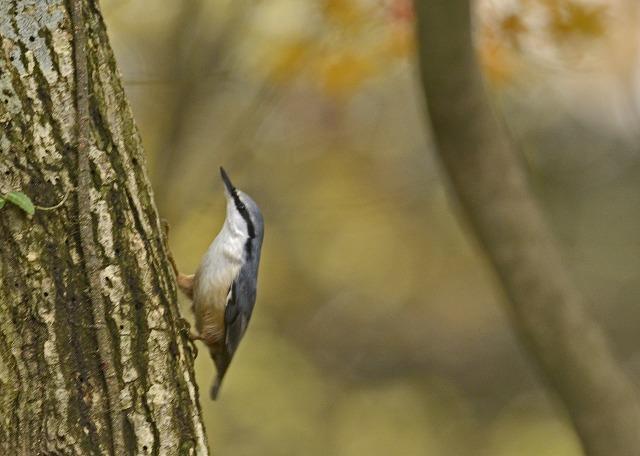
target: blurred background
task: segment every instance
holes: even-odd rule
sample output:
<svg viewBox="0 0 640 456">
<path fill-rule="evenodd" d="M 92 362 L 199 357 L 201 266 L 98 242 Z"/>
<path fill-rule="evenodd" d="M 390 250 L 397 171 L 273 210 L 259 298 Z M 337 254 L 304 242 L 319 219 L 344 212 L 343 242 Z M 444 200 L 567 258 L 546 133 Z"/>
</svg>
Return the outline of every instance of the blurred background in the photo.
<svg viewBox="0 0 640 456">
<path fill-rule="evenodd" d="M 159 210 L 172 226 L 171 246 L 182 271 L 193 272 L 224 219 L 224 199 L 217 167 L 223 163 L 236 184 L 259 202 L 267 222 L 256 309 L 248 332 L 225 381 L 220 400 L 214 404 L 207 396 L 214 368 L 203 346 L 196 363 L 202 405 L 211 446 L 218 455 L 334 455 L 338 456 L 387 455 L 575 456 L 582 453 L 564 415 L 544 389 L 508 324 L 502 294 L 468 230 L 461 224 L 430 142 L 415 65 L 411 0 L 102 0 L 102 8 L 128 95 L 144 141 Z M 476 43 L 493 101 L 512 134 L 574 274 L 631 375 L 640 379 L 640 307 L 640 38 L 640 7 L 635 0 L 486 0 L 477 3 Z"/>
</svg>

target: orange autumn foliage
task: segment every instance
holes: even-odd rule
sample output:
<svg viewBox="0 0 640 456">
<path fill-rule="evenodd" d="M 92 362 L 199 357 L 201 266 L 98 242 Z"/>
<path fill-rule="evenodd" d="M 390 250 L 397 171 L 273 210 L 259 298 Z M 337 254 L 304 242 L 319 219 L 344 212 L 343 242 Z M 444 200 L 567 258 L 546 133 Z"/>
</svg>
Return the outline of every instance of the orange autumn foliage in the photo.
<svg viewBox="0 0 640 456">
<path fill-rule="evenodd" d="M 383 0 L 368 2 L 353 0 L 316 0 L 319 7 L 314 10 L 321 16 L 316 18 L 322 30 L 315 39 L 293 37 L 289 42 L 278 42 L 267 63 L 268 73 L 274 83 L 282 84 L 301 76 L 329 96 L 345 100 L 372 78 L 382 75 L 391 67 L 412 58 L 415 47 L 413 28 L 414 15 L 411 0 Z M 500 11 L 501 0 L 481 0 L 480 5 L 490 4 L 489 12 L 480 15 L 476 35 L 479 58 L 489 81 L 498 87 L 511 83 L 517 75 L 520 62 L 528 56 L 527 42 L 533 37 L 537 46 L 561 49 L 566 43 L 599 38 L 606 33 L 608 7 L 604 4 L 583 3 L 579 0 L 518 0 L 516 6 Z M 529 19 L 537 15 L 538 19 L 532 23 Z"/>
</svg>

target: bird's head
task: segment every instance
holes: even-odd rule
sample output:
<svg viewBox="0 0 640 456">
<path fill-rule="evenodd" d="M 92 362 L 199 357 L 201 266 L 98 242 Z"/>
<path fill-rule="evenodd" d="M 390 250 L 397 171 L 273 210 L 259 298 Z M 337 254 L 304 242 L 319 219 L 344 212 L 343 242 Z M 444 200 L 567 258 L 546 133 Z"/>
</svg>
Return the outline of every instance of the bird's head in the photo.
<svg viewBox="0 0 640 456">
<path fill-rule="evenodd" d="M 251 239 L 256 238 L 262 239 L 263 227 L 263 218 L 259 208 L 252 198 L 245 193 L 234 187 L 229 177 L 224 169 L 220 166 L 220 171 L 224 186 L 225 196 L 227 200 L 227 212 L 225 221 L 233 231 L 241 233 L 246 237 Z"/>
</svg>

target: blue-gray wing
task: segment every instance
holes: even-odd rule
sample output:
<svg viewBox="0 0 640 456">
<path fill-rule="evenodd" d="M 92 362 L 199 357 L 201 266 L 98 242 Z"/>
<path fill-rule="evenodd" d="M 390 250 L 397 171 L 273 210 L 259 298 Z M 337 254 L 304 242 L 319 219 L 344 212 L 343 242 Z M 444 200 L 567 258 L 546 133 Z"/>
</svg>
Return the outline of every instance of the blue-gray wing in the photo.
<svg viewBox="0 0 640 456">
<path fill-rule="evenodd" d="M 224 347 L 213 354 L 214 361 L 217 369 L 217 376 L 209 394 L 214 401 L 217 398 L 222 381 L 226 373 L 234 354 L 238 347 L 243 336 L 246 331 L 256 299 L 256 283 L 253 275 L 243 274 L 242 269 L 240 274 L 232 284 L 227 297 L 227 302 L 225 310 L 225 340 Z"/>
<path fill-rule="evenodd" d="M 233 282 L 228 293 L 225 311 L 225 332 L 224 347 L 213 354 L 214 361 L 217 369 L 217 376 L 210 393 L 212 399 L 216 399 L 224 377 L 235 352 L 248 326 L 256 299 L 256 283 L 259 254 L 253 260 L 242 267 L 237 278 Z"/>
<path fill-rule="evenodd" d="M 230 359 L 235 352 L 248 326 L 256 299 L 256 275 L 251 273 L 242 267 L 238 276 L 232 284 L 225 310 L 225 346 L 227 354 Z"/>
</svg>

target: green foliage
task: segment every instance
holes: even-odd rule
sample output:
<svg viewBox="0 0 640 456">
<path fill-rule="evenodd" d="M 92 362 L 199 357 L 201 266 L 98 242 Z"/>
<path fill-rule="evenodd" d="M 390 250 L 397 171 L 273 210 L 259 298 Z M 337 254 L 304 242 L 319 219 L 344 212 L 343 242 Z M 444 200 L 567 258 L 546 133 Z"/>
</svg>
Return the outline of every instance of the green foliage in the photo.
<svg viewBox="0 0 640 456">
<path fill-rule="evenodd" d="M 0 209 L 4 206 L 7 201 L 17 206 L 29 215 L 33 215 L 35 212 L 35 207 L 32 201 L 27 195 L 22 192 L 18 191 L 13 191 L 15 192 L 10 192 L 0 198 Z"/>
<path fill-rule="evenodd" d="M 25 193 L 18 191 L 14 191 L 0 197 L 0 209 L 3 208 L 7 201 L 17 206 L 29 215 L 33 215 L 36 209 L 43 211 L 50 211 L 59 208 L 66 202 L 69 194 L 65 194 L 61 201 L 54 206 L 46 207 L 35 205 L 29 197 Z"/>
</svg>

